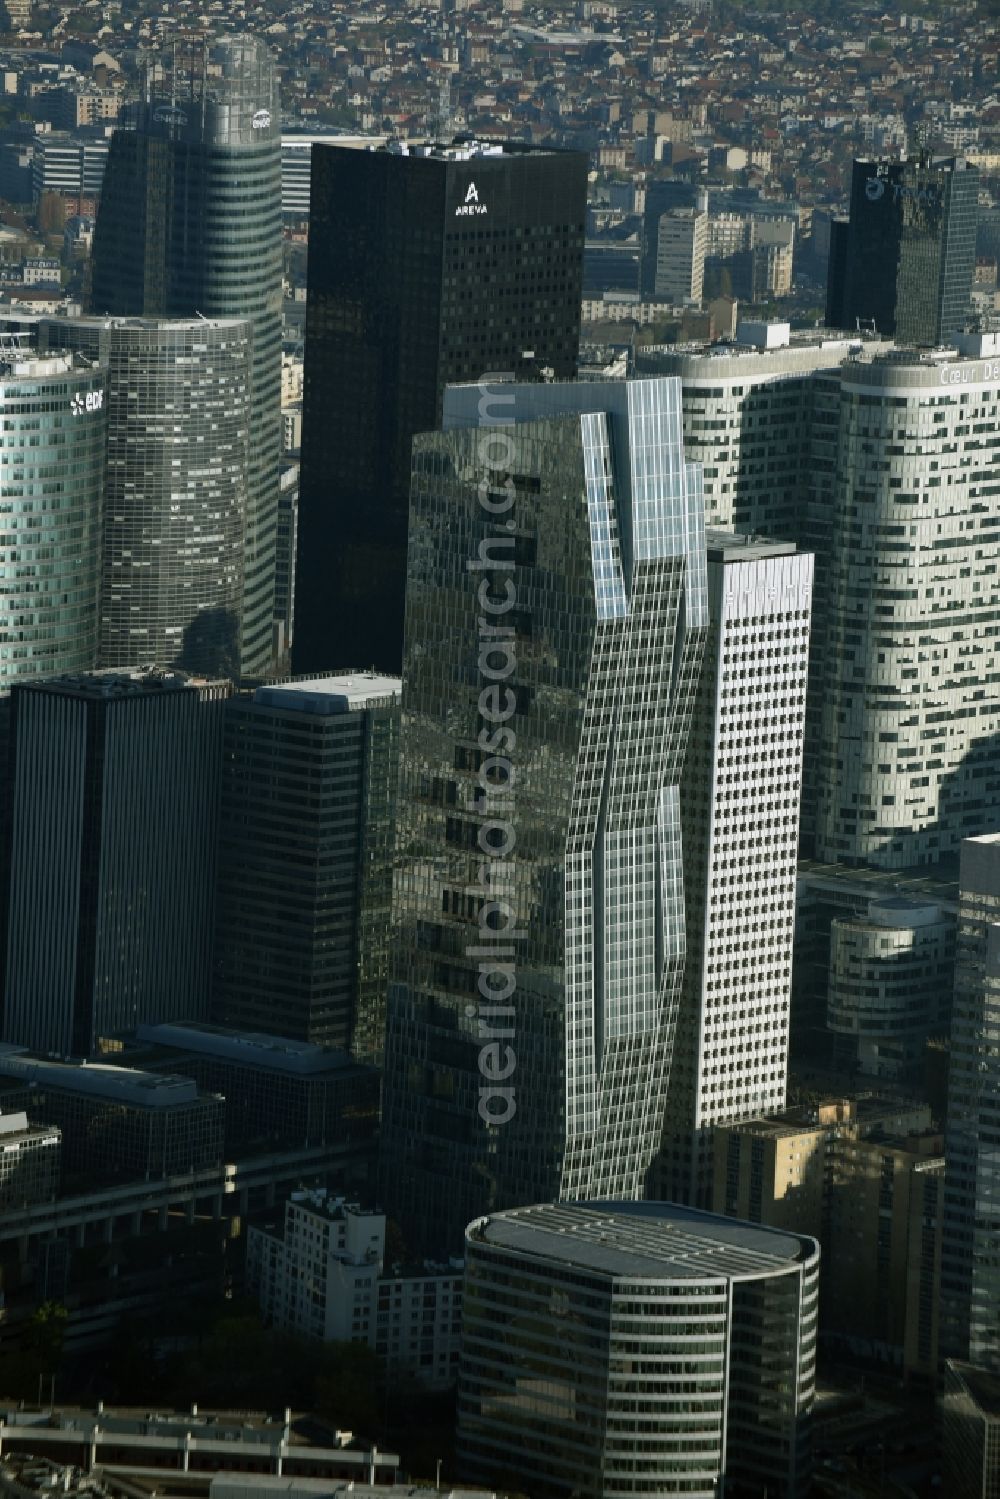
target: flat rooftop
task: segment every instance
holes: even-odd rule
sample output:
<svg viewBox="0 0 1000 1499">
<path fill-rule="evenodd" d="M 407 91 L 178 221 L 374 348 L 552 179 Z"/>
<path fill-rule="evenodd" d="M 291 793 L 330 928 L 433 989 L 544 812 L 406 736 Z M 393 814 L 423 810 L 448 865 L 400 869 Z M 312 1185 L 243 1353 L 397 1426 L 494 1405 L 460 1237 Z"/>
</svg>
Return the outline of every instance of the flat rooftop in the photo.
<svg viewBox="0 0 1000 1499">
<path fill-rule="evenodd" d="M 387 699 L 399 701 L 402 688 L 401 678 L 357 671 L 298 681 L 265 685 L 256 689 L 253 700 L 256 704 L 321 716 L 357 711 L 382 703 Z"/>
<path fill-rule="evenodd" d="M 248 320 L 232 317 L 169 318 L 154 316 L 122 315 L 85 315 L 74 317 L 50 315 L 38 321 L 45 321 L 50 339 L 55 332 L 65 324 L 71 333 L 76 330 L 114 329 L 143 330 L 158 332 L 194 332 L 208 328 L 236 328 L 247 324 Z"/>
<path fill-rule="evenodd" d="M 915 1101 L 878 1095 L 830 1094 L 818 1098 L 815 1103 L 797 1104 L 771 1114 L 732 1122 L 718 1126 L 724 1130 L 765 1138 L 786 1138 L 807 1133 L 820 1133 L 832 1128 L 857 1127 L 865 1138 L 877 1131 L 893 1138 L 931 1132 L 931 1113 L 928 1105 Z M 820 1119 L 824 1111 L 828 1118 Z"/>
<path fill-rule="evenodd" d="M 838 367 L 867 352 L 882 351 L 893 347 L 890 341 L 868 334 L 863 335 L 829 329 L 791 330 L 788 343 L 774 347 L 765 347 L 747 343 L 710 343 L 702 341 L 674 345 L 648 346 L 636 352 L 636 370 L 641 374 L 660 373 L 678 375 L 688 386 L 721 385 L 731 382 L 759 379 L 763 381 L 803 376 Z"/>
<path fill-rule="evenodd" d="M 794 543 L 772 540 L 763 536 L 739 534 L 715 528 L 706 528 L 707 557 L 709 561 L 721 563 L 764 560 L 772 557 L 795 554 L 798 550 Z"/>
<path fill-rule="evenodd" d="M 527 142 L 496 141 L 463 136 L 457 136 L 450 142 L 435 141 L 421 142 L 390 141 L 374 148 L 379 153 L 449 162 L 520 157 L 525 155 L 542 156 L 556 156 L 568 154 L 550 147 L 533 145 Z"/>
<path fill-rule="evenodd" d="M 217 1058 L 233 1063 L 270 1071 L 303 1076 L 318 1076 L 358 1069 L 346 1052 L 269 1034 L 238 1031 L 195 1022 L 139 1025 L 136 1034 L 139 1040 L 147 1044 L 179 1052 Z"/>
<path fill-rule="evenodd" d="M 913 866 L 903 869 L 877 869 L 800 859 L 798 866 L 799 889 L 834 892 L 880 899 L 889 896 L 905 897 L 923 904 L 930 901 L 950 911 L 957 910 L 958 894 L 958 858 L 952 857 L 934 866 Z"/>
<path fill-rule="evenodd" d="M 284 131 L 281 137 L 281 148 L 291 148 L 310 149 L 314 144 L 366 148 L 370 146 L 376 147 L 385 144 L 388 138 L 385 134 L 364 134 L 348 132 L 298 132 Z"/>
<path fill-rule="evenodd" d="M 182 671 L 165 668 L 150 667 L 125 671 L 114 669 L 70 674 L 21 684 L 19 690 L 27 689 L 59 696 L 72 696 L 91 700 L 130 697 L 146 694 L 161 694 L 209 685 L 209 679 L 196 677 Z"/>
<path fill-rule="evenodd" d="M 71 353 L 40 353 L 0 346 L 0 380 L 45 380 L 61 375 L 84 374 L 92 373 L 91 367 L 80 361 Z"/>
<path fill-rule="evenodd" d="M 190 1105 L 199 1101 L 198 1087 L 192 1079 L 172 1074 L 161 1074 L 97 1063 L 69 1063 L 35 1057 L 24 1048 L 4 1044 L 0 1046 L 0 1079 L 6 1078 L 74 1094 L 99 1097 L 137 1105 L 149 1109 L 162 1109 Z"/>
<path fill-rule="evenodd" d="M 644 1202 L 615 1202 L 607 1203 L 558 1203 L 515 1209 L 478 1220 L 466 1230 L 469 1243 L 484 1242 L 542 1261 L 556 1263 L 612 1279 L 740 1281 L 789 1272 L 817 1251 L 813 1240 L 668 1203 Z"/>
</svg>

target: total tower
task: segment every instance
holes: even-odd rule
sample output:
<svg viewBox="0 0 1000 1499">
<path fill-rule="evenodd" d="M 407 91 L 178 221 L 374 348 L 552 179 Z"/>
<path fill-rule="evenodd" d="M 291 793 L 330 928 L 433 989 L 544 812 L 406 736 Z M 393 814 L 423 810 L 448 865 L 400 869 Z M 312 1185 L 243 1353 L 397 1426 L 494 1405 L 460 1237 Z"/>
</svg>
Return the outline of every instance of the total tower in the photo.
<svg viewBox="0 0 1000 1499">
<path fill-rule="evenodd" d="M 252 326 L 253 346 L 240 653 L 241 676 L 248 678 L 266 676 L 276 653 L 274 602 L 281 438 L 280 415 L 281 293 L 282 276 L 279 94 L 273 58 L 261 41 L 245 35 L 228 35 L 209 42 L 185 42 L 147 64 L 142 97 L 130 125 L 117 130 L 112 139 L 93 251 L 92 309 L 96 314 L 247 319 Z"/>
<path fill-rule="evenodd" d="M 962 329 L 971 312 L 971 293 L 976 254 L 979 170 L 963 158 L 923 155 L 906 161 L 860 160 L 854 162 L 849 223 L 835 222 L 831 249 L 827 315 L 829 325 L 849 329 L 870 324 L 881 333 L 895 336 L 900 342 L 940 345 Z"/>
</svg>

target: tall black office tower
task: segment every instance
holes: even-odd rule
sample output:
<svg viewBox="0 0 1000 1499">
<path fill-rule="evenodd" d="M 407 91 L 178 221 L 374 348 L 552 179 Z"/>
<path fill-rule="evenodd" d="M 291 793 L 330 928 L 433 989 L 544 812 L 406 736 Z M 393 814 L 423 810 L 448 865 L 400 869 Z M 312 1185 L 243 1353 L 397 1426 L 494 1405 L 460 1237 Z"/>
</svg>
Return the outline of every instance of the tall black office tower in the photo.
<svg viewBox="0 0 1000 1499">
<path fill-rule="evenodd" d="M 6 971 L 2 1040 L 59 1055 L 92 1055 L 100 1040 L 146 1023 L 207 1017 L 210 1000 L 217 823 L 224 709 L 230 684 L 163 672 L 77 673 L 13 686 L 10 721 L 8 866 L 11 872 L 6 912 Z"/>
<path fill-rule="evenodd" d="M 877 331 L 907 343 L 937 346 L 962 327 L 969 315 L 975 259 L 979 172 L 963 158 L 923 155 L 906 161 L 862 160 L 854 162 L 849 226 L 832 237 L 826 319 L 831 326 L 852 329 L 873 324 Z"/>
<path fill-rule="evenodd" d="M 411 438 L 440 426 L 444 386 L 503 371 L 523 377 L 548 368 L 556 379 L 574 378 L 577 369 L 588 161 L 586 154 L 465 140 L 449 146 L 389 147 L 369 152 L 317 145 L 313 151 L 303 437 L 293 658 L 295 673 L 321 673 L 332 661 L 351 660 L 397 673 L 401 665 Z"/>
<path fill-rule="evenodd" d="M 281 231 L 279 98 L 273 57 L 262 43 L 248 36 L 225 36 L 211 42 L 183 43 L 148 65 L 133 128 L 118 129 L 113 136 L 94 241 L 92 310 L 100 314 L 247 319 L 254 329 L 240 653 L 241 674 L 247 679 L 267 675 L 275 652 L 274 589 L 280 462 Z"/>
</svg>

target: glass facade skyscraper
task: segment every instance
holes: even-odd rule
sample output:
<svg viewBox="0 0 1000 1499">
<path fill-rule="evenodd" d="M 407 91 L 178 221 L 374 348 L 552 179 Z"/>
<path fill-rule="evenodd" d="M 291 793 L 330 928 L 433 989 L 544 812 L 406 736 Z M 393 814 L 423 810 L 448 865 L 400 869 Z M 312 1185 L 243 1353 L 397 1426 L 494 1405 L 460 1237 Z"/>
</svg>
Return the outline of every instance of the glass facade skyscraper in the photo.
<svg viewBox="0 0 1000 1499">
<path fill-rule="evenodd" d="M 241 674 L 250 679 L 268 674 L 275 651 L 274 581 L 279 499 L 281 302 L 282 273 L 279 94 L 273 57 L 259 40 L 238 34 L 210 41 L 178 43 L 172 53 L 149 62 L 133 128 L 119 128 L 113 135 L 94 240 L 92 309 L 96 315 L 247 319 L 254 329 L 241 642 Z"/>
<path fill-rule="evenodd" d="M 235 697 L 227 706 L 222 793 L 213 1011 L 222 1024 L 337 1047 L 362 1060 L 379 1060 L 383 1051 L 394 823 L 399 741 L 399 680 L 361 673 L 259 687 L 252 697 Z"/>
<path fill-rule="evenodd" d="M 239 677 L 239 634 L 242 603 L 253 333 L 249 322 L 218 320 L 43 319 L 39 328 L 41 347 L 67 345 L 99 360 L 105 368 L 108 437 L 98 666 L 112 668 L 171 666 L 206 675 Z"/>
<path fill-rule="evenodd" d="M 463 1474 L 476 1482 L 551 1499 L 634 1499 L 648 1495 L 711 1499 L 725 1492 L 803 1499 L 811 1490 L 811 1418 L 815 1395 L 819 1245 L 810 1237 L 747 1224 L 665 1203 L 567 1202 L 507 1211 L 471 1222 L 466 1237 L 456 1450 Z"/>
<path fill-rule="evenodd" d="M 707 623 L 704 505 L 700 469 L 685 462 L 678 380 L 452 387 L 445 393 L 444 432 L 418 437 L 414 444 L 393 933 L 394 966 L 387 1029 L 383 1172 L 386 1206 L 422 1246 L 459 1248 L 464 1225 L 480 1211 L 557 1197 L 641 1196 L 659 1144 L 685 944 L 679 782 Z"/>
<path fill-rule="evenodd" d="M 210 993 L 217 816 L 223 709 L 230 684 L 186 678 L 183 674 L 95 672 L 14 687 L 11 706 L 9 876 L 3 1040 L 63 1057 L 92 1055 L 100 1038 L 123 1033 L 144 1022 L 207 1017 Z"/>
<path fill-rule="evenodd" d="M 105 373 L 75 360 L 71 353 L 40 357 L 10 348 L 0 349 L 0 479 L 4 493 L 0 552 L 3 586 L 0 602 L 0 688 L 7 689 L 17 681 L 72 670 L 89 670 L 96 663 L 106 422 Z"/>
<path fill-rule="evenodd" d="M 1000 1373 L 1000 833 L 968 839 L 961 847 L 958 921 L 947 1118 L 944 1234 L 942 1250 L 941 1293 L 942 1304 L 941 1345 L 944 1353 Z"/>
<path fill-rule="evenodd" d="M 831 241 L 827 322 L 842 329 L 868 325 L 903 342 L 934 346 L 945 342 L 969 320 L 976 253 L 979 170 L 963 158 L 923 155 L 907 160 L 860 160 L 854 162 L 849 226 Z"/>
<path fill-rule="evenodd" d="M 312 154 L 310 246 L 293 666 L 296 674 L 319 674 L 345 659 L 398 674 L 402 653 L 411 439 L 440 425 L 445 384 L 476 379 L 487 372 L 520 373 L 548 368 L 557 380 L 577 373 L 588 160 L 586 154 L 457 140 L 453 146 L 394 147 L 368 151 L 315 144 Z"/>
</svg>

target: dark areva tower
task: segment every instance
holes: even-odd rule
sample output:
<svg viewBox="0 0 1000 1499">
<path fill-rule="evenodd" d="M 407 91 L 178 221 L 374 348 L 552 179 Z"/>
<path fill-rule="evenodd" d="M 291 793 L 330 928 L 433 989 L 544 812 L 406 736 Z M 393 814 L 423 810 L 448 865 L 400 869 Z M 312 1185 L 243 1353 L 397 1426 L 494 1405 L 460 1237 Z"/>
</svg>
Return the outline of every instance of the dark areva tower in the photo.
<svg viewBox="0 0 1000 1499">
<path fill-rule="evenodd" d="M 351 660 L 394 673 L 401 667 L 411 440 L 414 434 L 440 427 L 443 387 L 500 371 L 524 377 L 548 368 L 556 379 L 572 379 L 577 371 L 588 160 L 586 154 L 458 140 L 452 146 L 390 147 L 373 151 L 316 145 L 313 151 L 303 439 L 293 660 L 295 673 L 321 673 L 335 660 Z"/>
<path fill-rule="evenodd" d="M 214 41 L 178 44 L 172 53 L 149 63 L 133 128 L 118 129 L 113 136 L 94 243 L 92 309 L 97 314 L 247 319 L 254 328 L 240 655 L 243 678 L 266 676 L 275 653 L 274 588 L 280 462 L 281 244 L 279 87 L 271 54 L 261 42 L 248 36 L 225 36 Z"/>
<path fill-rule="evenodd" d="M 860 323 L 908 344 L 933 345 L 944 343 L 966 323 L 970 312 L 978 211 L 979 172 L 963 158 L 924 155 L 907 161 L 861 160 L 854 162 L 849 226 L 831 240 L 827 321 L 833 326 L 853 329 Z"/>
</svg>

